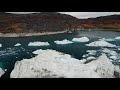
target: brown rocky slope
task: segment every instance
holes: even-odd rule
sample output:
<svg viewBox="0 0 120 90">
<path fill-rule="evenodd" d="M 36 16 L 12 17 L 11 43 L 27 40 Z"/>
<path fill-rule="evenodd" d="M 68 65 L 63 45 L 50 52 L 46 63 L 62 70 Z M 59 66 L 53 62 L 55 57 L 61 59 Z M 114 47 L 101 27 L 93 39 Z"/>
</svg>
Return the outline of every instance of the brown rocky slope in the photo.
<svg viewBox="0 0 120 90">
<path fill-rule="evenodd" d="M 0 15 L 0 33 L 4 33 L 2 34 L 9 33 L 37 33 L 50 32 L 65 31 L 65 30 L 69 31 L 76 30 L 80 30 L 81 28 L 88 29 L 120 29 L 120 15 L 116 15 L 104 16 L 95 18 L 83 19 L 79 19 L 75 17 L 69 15 L 57 13 L 55 12 L 44 12 L 40 13 L 26 14 L 13 14 L 1 12 Z"/>
</svg>

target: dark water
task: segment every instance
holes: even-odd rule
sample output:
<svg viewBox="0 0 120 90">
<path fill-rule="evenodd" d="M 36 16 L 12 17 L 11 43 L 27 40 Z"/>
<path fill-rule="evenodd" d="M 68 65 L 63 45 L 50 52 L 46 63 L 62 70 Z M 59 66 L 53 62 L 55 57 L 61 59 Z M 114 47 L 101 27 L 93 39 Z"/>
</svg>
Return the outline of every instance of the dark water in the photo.
<svg viewBox="0 0 120 90">
<path fill-rule="evenodd" d="M 68 54 L 69 54 L 78 59 L 82 59 L 82 57 L 83 55 L 88 53 L 87 50 L 99 50 L 102 48 L 100 47 L 88 47 L 84 45 L 99 39 L 100 38 L 114 38 L 120 36 L 120 32 L 108 31 L 77 31 L 79 32 L 70 33 L 60 34 L 44 36 L 34 37 L 29 37 L 11 38 L 0 38 L 0 42 L 3 46 L 0 49 L 0 67 L 3 69 L 7 69 L 6 73 L 1 77 L 5 78 L 9 78 L 10 76 L 10 74 L 14 67 L 15 62 L 23 59 L 27 59 L 31 58 L 35 56 L 32 52 L 38 49 L 43 49 L 43 50 L 47 49 L 51 49 Z M 84 36 L 88 37 L 90 40 L 89 42 L 85 43 L 75 43 L 64 45 L 58 45 L 53 42 L 57 40 L 62 40 L 66 39 L 71 40 L 74 38 L 80 37 L 84 37 Z M 48 42 L 49 42 L 50 46 L 45 46 L 33 47 L 28 46 L 29 42 L 39 41 Z M 116 40 L 118 41 L 115 41 L 109 42 L 118 46 L 120 46 L 120 40 Z M 21 43 L 21 46 L 17 47 L 15 47 L 13 46 L 17 43 Z M 118 54 L 120 53 L 120 51 L 116 48 L 112 48 L 110 49 L 115 49 Z M 114 62 L 119 65 L 119 63 L 117 62 L 118 63 Z M 98 55 L 96 56 L 99 56 L 99 52 Z"/>
</svg>

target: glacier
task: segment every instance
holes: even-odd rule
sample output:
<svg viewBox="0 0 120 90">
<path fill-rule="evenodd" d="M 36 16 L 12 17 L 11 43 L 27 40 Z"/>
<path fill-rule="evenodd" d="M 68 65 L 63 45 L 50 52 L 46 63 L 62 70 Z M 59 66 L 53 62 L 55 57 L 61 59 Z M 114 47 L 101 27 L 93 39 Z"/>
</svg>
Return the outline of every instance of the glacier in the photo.
<svg viewBox="0 0 120 90">
<path fill-rule="evenodd" d="M 53 50 L 48 50 L 50 49 L 44 50 L 39 49 L 38 51 L 37 49 L 37 56 L 30 59 L 23 59 L 22 61 L 18 61 L 16 62 L 13 70 L 10 75 L 11 78 L 113 78 L 115 77 L 114 72 L 120 73 L 120 72 L 119 68 L 117 68 L 111 63 L 109 58 L 103 53 L 97 60 L 91 61 L 92 62 L 86 64 L 82 63 L 83 61 L 73 58 L 71 55 L 66 54 Z M 86 61 L 85 59 L 84 61 Z"/>
</svg>

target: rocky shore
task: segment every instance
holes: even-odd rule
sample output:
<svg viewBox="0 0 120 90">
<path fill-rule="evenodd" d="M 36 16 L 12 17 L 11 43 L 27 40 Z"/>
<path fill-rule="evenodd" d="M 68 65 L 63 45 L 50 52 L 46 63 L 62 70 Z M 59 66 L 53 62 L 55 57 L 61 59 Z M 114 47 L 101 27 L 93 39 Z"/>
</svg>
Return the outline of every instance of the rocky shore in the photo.
<svg viewBox="0 0 120 90">
<path fill-rule="evenodd" d="M 0 33 L 0 37 L 22 37 L 35 36 L 48 35 L 50 35 L 64 33 L 69 32 L 66 30 L 64 31 L 55 32 L 51 32 L 37 33 L 8 33 L 6 34 Z"/>
</svg>

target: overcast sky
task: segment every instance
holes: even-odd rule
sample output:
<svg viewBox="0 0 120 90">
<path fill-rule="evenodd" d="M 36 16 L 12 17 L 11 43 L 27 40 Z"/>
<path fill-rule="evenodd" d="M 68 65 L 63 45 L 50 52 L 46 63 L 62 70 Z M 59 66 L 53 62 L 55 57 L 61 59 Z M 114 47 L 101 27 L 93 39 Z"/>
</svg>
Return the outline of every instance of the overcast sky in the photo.
<svg viewBox="0 0 120 90">
<path fill-rule="evenodd" d="M 102 16 L 111 15 L 115 14 L 119 14 L 120 16 L 120 12 L 59 12 L 62 13 L 69 14 L 78 18 L 88 18 Z M 12 12 L 13 13 L 22 14 L 26 14 L 33 13 L 35 12 Z M 11 12 L 10 12 L 10 13 L 11 13 Z"/>
</svg>

